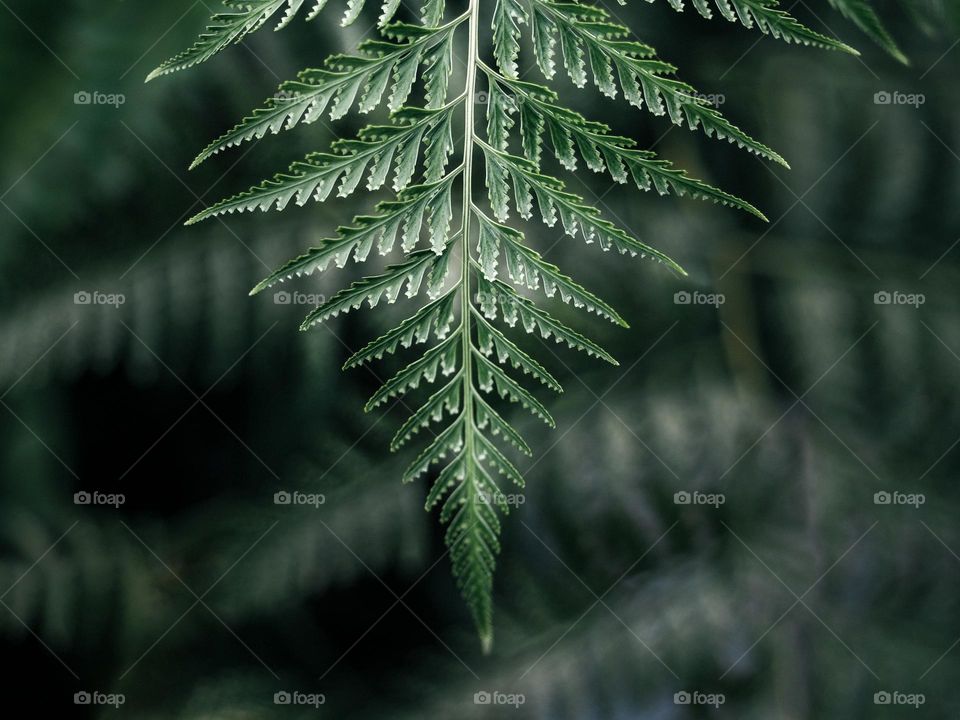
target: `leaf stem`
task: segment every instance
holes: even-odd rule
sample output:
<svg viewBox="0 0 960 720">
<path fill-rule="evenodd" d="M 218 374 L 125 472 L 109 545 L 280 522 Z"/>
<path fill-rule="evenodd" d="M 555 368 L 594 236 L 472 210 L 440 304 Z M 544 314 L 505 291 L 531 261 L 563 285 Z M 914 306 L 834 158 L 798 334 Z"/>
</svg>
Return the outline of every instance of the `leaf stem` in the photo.
<svg viewBox="0 0 960 720">
<path fill-rule="evenodd" d="M 470 226 L 472 198 L 472 170 L 475 138 L 474 131 L 474 115 L 478 52 L 479 0 L 470 0 L 469 7 L 467 73 L 464 93 L 465 99 L 464 110 L 463 181 L 462 217 L 461 239 L 462 245 L 461 288 L 461 313 L 464 373 L 464 408 L 470 426 L 465 433 L 465 441 L 468 457 L 472 457 L 472 376 L 470 318 Z"/>
<path fill-rule="evenodd" d="M 478 490 L 476 483 L 474 462 L 476 457 L 474 445 L 475 419 L 473 409 L 473 353 L 471 327 L 472 319 L 470 292 L 471 255 L 470 250 L 470 223 L 472 212 L 472 189 L 473 159 L 476 137 L 474 131 L 475 124 L 476 86 L 479 64 L 478 40 L 479 22 L 479 0 L 469 0 L 469 10 L 467 72 L 465 87 L 464 118 L 462 224 L 460 235 L 462 247 L 461 282 L 461 336 L 462 346 L 463 378 L 465 472 L 464 481 L 467 485 L 464 510 L 475 516 Z M 492 645 L 492 628 L 483 626 L 485 622 L 478 618 L 480 636 L 483 652 L 488 654 Z"/>
</svg>

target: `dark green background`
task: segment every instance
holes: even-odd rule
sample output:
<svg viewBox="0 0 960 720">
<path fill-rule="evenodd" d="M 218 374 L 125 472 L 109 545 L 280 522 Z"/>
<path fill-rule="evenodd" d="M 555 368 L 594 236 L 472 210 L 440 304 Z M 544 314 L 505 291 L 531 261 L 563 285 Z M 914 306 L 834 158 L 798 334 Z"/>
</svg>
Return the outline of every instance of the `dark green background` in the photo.
<svg viewBox="0 0 960 720">
<path fill-rule="evenodd" d="M 125 693 L 126 705 L 104 718 L 254 718 L 298 716 L 298 709 L 273 705 L 277 690 L 324 693 L 327 704 L 303 717 L 776 718 L 956 717 L 960 712 L 958 465 L 960 342 L 958 295 L 960 151 L 957 35 L 942 22 L 918 25 L 899 6 L 880 6 L 914 65 L 898 66 L 820 0 L 792 7 L 806 23 L 862 48 L 862 58 L 794 46 L 660 3 L 610 7 L 703 92 L 724 94 L 724 114 L 789 159 L 792 172 L 559 80 L 565 102 L 764 210 L 771 222 L 693 200 L 644 194 L 584 171 L 569 186 L 691 271 L 684 280 L 651 263 L 614 256 L 535 224 L 528 237 L 549 258 L 615 305 L 633 326 L 627 332 L 562 307 L 556 312 L 620 358 L 616 369 L 530 337 L 525 343 L 567 387 L 564 396 L 546 399 L 559 424 L 553 433 L 512 412 L 536 454 L 518 461 L 528 480 L 525 505 L 507 520 L 496 588 L 496 647 L 484 658 L 450 573 L 436 519 L 421 511 L 425 487 L 398 483 L 409 454 L 385 451 L 402 413 L 363 415 L 361 405 L 378 384 L 372 371 L 339 372 L 347 355 L 402 316 L 404 305 L 358 312 L 302 335 L 296 330 L 305 309 L 246 294 L 262 275 L 376 201 L 368 196 L 182 228 L 184 217 L 332 140 L 326 121 L 229 152 L 187 174 L 195 153 L 302 68 L 357 45 L 373 14 L 340 31 L 337 0 L 315 22 L 257 35 L 200 68 L 143 85 L 148 70 L 191 42 L 209 15 L 202 2 L 4 2 L 0 10 L 0 201 L 0 464 L 0 630 L 5 656 L 5 703 L 26 694 L 34 711 L 93 717 L 71 700 L 79 690 Z M 354 268 L 296 282 L 299 291 L 329 294 L 357 276 Z M 319 510 L 276 507 L 272 495 L 282 489 L 324 493 Z M 725 693 L 720 711 L 673 704 L 682 690 Z M 121 509 L 74 505 L 75 491 L 123 492 Z M 475 706 L 475 691 L 524 693 L 521 709 Z M 877 707 L 874 692 L 924 693 L 921 709 Z M 725 494 L 720 509 L 675 505 L 681 489 Z M 75 292 L 124 293 L 119 309 L 75 305 Z M 875 305 L 879 290 L 924 294 L 920 308 Z M 120 108 L 74 104 L 80 90 L 125 94 Z M 920 507 L 875 505 L 878 490 L 925 494 Z M 922 107 L 876 105 L 877 91 L 923 93 Z M 681 290 L 724 294 L 720 308 L 674 304 Z M 346 136 L 361 125 L 353 113 L 333 129 Z M 372 369 L 382 378 L 398 366 L 393 360 Z"/>
</svg>

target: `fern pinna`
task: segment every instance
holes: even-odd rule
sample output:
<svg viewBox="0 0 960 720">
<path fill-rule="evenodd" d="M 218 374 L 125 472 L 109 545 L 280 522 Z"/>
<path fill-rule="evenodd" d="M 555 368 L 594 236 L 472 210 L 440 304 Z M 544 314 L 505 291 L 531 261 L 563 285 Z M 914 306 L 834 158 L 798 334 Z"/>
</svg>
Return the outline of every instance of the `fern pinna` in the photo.
<svg viewBox="0 0 960 720">
<path fill-rule="evenodd" d="M 365 127 L 353 138 L 334 141 L 328 152 L 315 152 L 259 185 L 204 210 L 188 223 L 239 211 L 276 210 L 353 193 L 363 181 L 371 192 L 390 184 L 393 196 L 264 279 L 252 294 L 292 277 L 368 260 L 374 252 L 393 260 L 381 273 L 354 282 L 308 314 L 303 330 L 361 306 L 422 298 L 425 303 L 406 320 L 347 359 L 345 369 L 433 343 L 382 386 L 365 405 L 370 411 L 428 384 L 432 392 L 394 435 L 392 451 L 418 440 L 423 446 L 402 477 L 404 482 L 435 474 L 426 502 L 427 511 L 439 507 L 454 572 L 486 650 L 492 642 L 492 580 L 499 547 L 500 513 L 510 510 L 501 483 L 524 484 L 506 446 L 529 456 L 531 449 L 507 419 L 497 398 L 517 403 L 551 427 L 555 424 L 547 408 L 521 381 L 527 379 L 560 393 L 559 382 L 501 329 L 505 323 L 617 365 L 605 350 L 549 313 L 538 291 L 624 327 L 628 325 L 615 309 L 541 256 L 518 227 L 509 224 L 511 207 L 523 221 L 533 221 L 534 209 L 548 227 L 558 222 L 567 235 L 627 254 L 652 258 L 681 274 L 681 267 L 609 220 L 543 167 L 544 147 L 571 173 L 582 163 L 591 171 L 662 194 L 687 195 L 741 209 L 762 219 L 763 215 L 746 201 L 703 183 L 601 124 L 562 106 L 551 87 L 519 77 L 520 46 L 525 34 L 542 77 L 554 81 L 559 63 L 577 88 L 592 81 L 604 96 L 622 95 L 630 104 L 786 165 L 779 155 L 732 124 L 689 85 L 675 78 L 675 69 L 596 4 L 547 0 L 500 0 L 488 4 L 470 0 L 464 13 L 451 18 L 443 0 L 425 0 L 418 19 L 397 20 L 401 0 L 385 0 L 379 9 L 378 38 L 362 41 L 355 54 L 337 54 L 280 86 L 280 92 L 201 152 L 193 166 L 228 148 L 328 116 L 335 121 L 353 110 L 366 114 L 386 104 L 390 120 Z M 305 6 L 304 0 L 227 0 L 228 12 L 216 15 L 194 46 L 159 66 L 149 78 L 194 66 L 270 22 L 284 28 Z M 854 52 L 844 44 L 809 30 L 768 0 L 714 0 L 721 16 L 788 41 Z M 344 26 L 361 17 L 365 0 L 347 0 Z M 452 91 L 449 86 L 457 62 L 466 66 L 464 86 Z M 327 0 L 316 0 L 305 16 L 309 20 L 321 13 Z M 712 15 L 707 0 L 692 0 L 701 15 Z M 682 0 L 669 0 L 675 10 L 683 10 Z M 475 115 L 482 107 L 486 128 Z"/>
</svg>

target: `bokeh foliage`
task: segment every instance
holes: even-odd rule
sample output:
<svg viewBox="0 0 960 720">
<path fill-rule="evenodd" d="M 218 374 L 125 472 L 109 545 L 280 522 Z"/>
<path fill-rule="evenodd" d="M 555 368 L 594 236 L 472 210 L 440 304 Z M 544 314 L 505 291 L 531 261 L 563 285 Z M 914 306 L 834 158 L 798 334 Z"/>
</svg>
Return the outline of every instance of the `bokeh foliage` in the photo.
<svg viewBox="0 0 960 720">
<path fill-rule="evenodd" d="M 727 695 L 721 714 L 741 718 L 884 717 L 872 694 L 883 689 L 926 694 L 917 717 L 953 717 L 960 707 L 953 680 L 960 667 L 956 641 L 960 535 L 956 525 L 960 374 L 956 252 L 960 179 L 956 34 L 926 9 L 918 23 L 901 6 L 879 5 L 911 67 L 877 50 L 824 2 L 793 8 L 810 26 L 861 48 L 861 60 L 790 46 L 656 3 L 614 8 L 698 87 L 725 95 L 724 112 L 787 158 L 791 172 L 724 148 L 582 92 L 563 98 L 764 210 L 770 225 L 692 201 L 641 196 L 587 174 L 572 189 L 609 206 L 643 239 L 654 238 L 692 273 L 689 281 L 539 232 L 535 241 L 554 263 L 577 262 L 578 274 L 624 312 L 632 329 L 597 328 L 622 367 L 610 368 L 555 348 L 548 368 L 568 389 L 554 406 L 557 432 L 515 419 L 546 454 L 525 465 L 527 501 L 506 530 L 496 591 L 498 648 L 490 658 L 480 657 L 419 488 L 395 482 L 409 458 L 384 454 L 394 420 L 362 416 L 358 405 L 379 383 L 367 373 L 340 374 L 341 361 L 388 322 L 362 314 L 303 335 L 295 333 L 303 309 L 245 295 L 265 271 L 331 231 L 343 216 L 368 209 L 369 198 L 184 230 L 179 223 L 211 200 L 332 139 L 322 126 L 250 149 L 238 179 L 226 157 L 187 174 L 192 155 L 299 69 L 332 49 L 352 49 L 369 22 L 345 31 L 330 23 L 301 24 L 280 36 L 265 32 L 175 83 L 141 85 L 147 69 L 192 38 L 208 10 L 185 1 L 142 6 L 73 1 L 52 14 L 39 3 L 11 3 L 1 27 L 0 75 L 11 110 L 3 115 L 3 264 L 0 550 L 0 616 L 10 687 L 30 688 L 34 706 L 80 713 L 71 696 L 82 688 L 125 693 L 124 717 L 240 718 L 296 716 L 296 709 L 272 704 L 278 689 L 325 693 L 327 702 L 314 717 L 694 717 L 698 709 L 673 705 L 675 691 L 698 689 Z M 326 495 L 318 510 L 274 506 L 275 491 L 296 488 Z M 474 692 L 493 689 L 526 695 L 522 709 L 474 706 Z M 122 509 L 77 507 L 75 491 L 124 492 Z M 920 509 L 874 505 L 879 490 L 925 493 Z M 724 492 L 722 508 L 677 506 L 675 491 Z M 74 305 L 74 292 L 124 293 L 120 309 Z M 924 293 L 921 308 L 875 305 L 875 292 Z M 125 94 L 122 107 L 75 105 L 81 90 Z M 681 290 L 724 294 L 720 308 L 674 304 Z M 874 104 L 880 91 L 924 94 L 921 107 Z M 306 292 L 329 292 L 323 279 L 299 285 Z"/>
</svg>

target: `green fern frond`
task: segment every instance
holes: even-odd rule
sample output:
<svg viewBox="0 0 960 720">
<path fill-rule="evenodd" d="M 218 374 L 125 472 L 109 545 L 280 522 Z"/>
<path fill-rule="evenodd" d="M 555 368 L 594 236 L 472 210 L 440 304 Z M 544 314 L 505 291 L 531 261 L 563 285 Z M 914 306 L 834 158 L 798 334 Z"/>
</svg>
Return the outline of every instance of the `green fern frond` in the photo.
<svg viewBox="0 0 960 720">
<path fill-rule="evenodd" d="M 858 51 L 843 42 L 816 32 L 805 26 L 779 7 L 777 0 L 713 0 L 723 18 L 731 22 L 740 22 L 744 27 L 751 29 L 755 27 L 764 33 L 787 42 L 840 51 L 859 56 Z M 708 0 L 692 0 L 693 5 L 702 17 L 710 19 L 714 16 Z M 671 6 L 680 13 L 684 8 L 684 0 L 667 0 Z M 623 5 L 624 0 L 618 0 Z"/>
<path fill-rule="evenodd" d="M 337 55 L 281 87 L 281 93 L 210 145 L 195 164 L 229 147 L 312 122 L 328 111 L 334 122 L 356 107 L 363 114 L 386 104 L 391 112 L 388 123 L 372 124 L 247 191 L 200 212 L 190 223 L 235 212 L 277 209 L 352 194 L 364 181 L 369 192 L 389 192 L 370 215 L 361 215 L 310 250 L 276 270 L 253 289 L 254 294 L 288 279 L 383 256 L 387 267 L 350 284 L 307 314 L 302 330 L 352 310 L 405 300 L 415 308 L 399 323 L 347 358 L 344 369 L 410 354 L 367 401 L 368 412 L 393 404 L 413 407 L 390 442 L 396 452 L 420 441 L 421 448 L 402 475 L 404 483 L 431 476 L 424 507 L 438 510 L 458 584 L 486 651 L 493 639 L 493 574 L 500 547 L 500 515 L 510 511 L 497 482 L 523 487 L 523 477 L 507 452 L 532 453 L 503 408 L 515 403 L 552 428 L 555 423 L 539 392 L 563 392 L 560 383 L 520 341 L 531 334 L 617 366 L 617 361 L 599 345 L 540 306 L 553 299 L 627 327 L 620 313 L 544 258 L 536 247 L 536 236 L 510 224 L 511 209 L 524 221 L 533 219 L 534 203 L 543 222 L 606 249 L 653 258 L 683 276 L 683 269 L 668 256 L 602 216 L 600 209 L 568 190 L 543 161 L 545 147 L 567 173 L 580 165 L 642 190 L 708 200 L 765 219 L 750 203 L 694 178 L 606 126 L 562 106 L 554 89 L 518 78 L 521 51 L 527 39 L 547 80 L 555 77 L 557 52 L 574 84 L 583 88 L 589 76 L 604 95 L 622 94 L 630 104 L 786 165 L 780 155 L 734 126 L 699 96 L 693 87 L 674 78 L 675 69 L 596 5 L 545 0 L 497 0 L 482 18 L 480 0 L 469 0 L 467 12 L 445 23 L 443 0 L 424 0 L 418 25 L 390 22 L 401 3 L 389 0 L 380 5 L 379 38 L 363 41 L 355 55 Z M 293 0 L 231 3 L 237 14 L 217 17 L 199 44 L 160 68 L 166 73 L 199 62 L 256 29 L 283 8 L 286 23 L 304 4 Z M 765 0 L 716 0 L 723 16 L 787 40 L 849 51 L 848 47 L 810 31 Z M 466 80 L 456 99 L 448 100 L 457 43 L 466 35 Z M 485 138 L 477 123 L 483 89 L 487 91 Z M 346 21 L 357 19 L 363 0 L 348 0 Z M 463 125 L 463 145 L 455 149 L 454 136 Z M 694 0 L 699 12 L 709 14 L 705 0 Z M 326 3 L 314 4 L 311 17 Z"/>
</svg>

